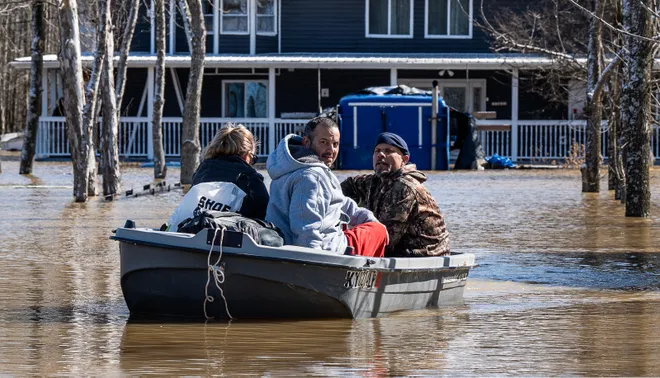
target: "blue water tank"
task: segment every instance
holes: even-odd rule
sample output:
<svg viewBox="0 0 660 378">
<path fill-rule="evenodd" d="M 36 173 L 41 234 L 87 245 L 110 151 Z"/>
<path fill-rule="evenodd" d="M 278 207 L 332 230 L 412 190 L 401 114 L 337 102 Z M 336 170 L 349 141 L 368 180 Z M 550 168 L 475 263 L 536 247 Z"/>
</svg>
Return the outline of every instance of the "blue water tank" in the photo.
<svg viewBox="0 0 660 378">
<path fill-rule="evenodd" d="M 438 119 L 434 145 L 432 138 L 431 116 L 432 112 L 432 96 L 424 94 L 385 94 L 381 95 L 365 94 L 343 96 L 339 103 L 338 113 L 341 135 L 339 165 L 340 169 L 372 170 L 372 156 L 375 139 L 381 133 L 386 131 L 398 134 L 405 140 L 409 148 L 412 162 L 421 170 L 431 170 L 433 149 L 435 145 L 436 170 L 449 170 L 449 109 L 442 98 L 438 98 Z"/>
</svg>

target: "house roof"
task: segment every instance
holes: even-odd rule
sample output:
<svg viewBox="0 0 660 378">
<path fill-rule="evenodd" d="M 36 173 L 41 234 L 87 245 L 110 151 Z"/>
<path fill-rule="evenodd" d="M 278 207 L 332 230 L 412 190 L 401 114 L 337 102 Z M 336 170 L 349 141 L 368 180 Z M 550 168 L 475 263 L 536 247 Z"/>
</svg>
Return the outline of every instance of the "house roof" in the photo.
<svg viewBox="0 0 660 378">
<path fill-rule="evenodd" d="M 547 67 L 557 63 L 549 57 L 518 54 L 461 54 L 455 53 L 433 54 L 397 54 L 339 53 L 287 53 L 285 54 L 269 54 L 247 55 L 234 54 L 218 55 L 208 55 L 205 59 L 205 67 L 232 68 L 317 68 L 330 69 L 334 68 L 353 69 L 388 69 L 392 68 L 407 69 L 501 69 L 506 67 L 529 68 Z M 156 55 L 133 53 L 128 58 L 128 67 L 154 67 L 156 62 Z M 168 67 L 190 67 L 191 59 L 189 55 L 167 55 L 164 64 Z M 10 63 L 14 67 L 20 69 L 30 69 L 31 56 L 19 58 Z M 44 68 L 56 68 L 60 66 L 57 55 L 44 55 Z M 91 65 L 94 59 L 93 55 L 82 55 L 83 65 Z M 115 62 L 119 57 L 115 56 Z"/>
</svg>

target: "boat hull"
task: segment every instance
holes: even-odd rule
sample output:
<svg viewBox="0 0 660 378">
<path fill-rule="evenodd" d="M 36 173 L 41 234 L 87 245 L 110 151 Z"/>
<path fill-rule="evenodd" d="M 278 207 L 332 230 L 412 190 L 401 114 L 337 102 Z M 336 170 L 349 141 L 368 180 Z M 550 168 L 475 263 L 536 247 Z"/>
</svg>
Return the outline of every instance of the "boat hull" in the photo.
<svg viewBox="0 0 660 378">
<path fill-rule="evenodd" d="M 475 264 L 472 256 L 460 256 L 414 259 L 372 259 L 356 256 L 340 256 L 297 247 L 281 250 L 255 245 L 247 235 L 239 243 L 240 247 L 223 246 L 222 256 L 218 245 L 210 252 L 197 243 L 155 243 L 154 230 L 133 237 L 121 236 L 118 229 L 121 258 L 121 287 L 132 318 L 176 317 L 199 318 L 209 317 L 222 318 L 303 318 L 359 318 L 383 316 L 395 312 L 461 304 L 469 269 Z M 226 303 L 217 287 L 210 267 L 218 260 L 217 269 L 223 273 L 224 282 L 217 285 L 222 289 Z M 399 260 L 421 260 L 432 259 L 434 264 L 424 264 L 422 260 L 413 265 Z M 195 241 L 201 243 L 205 237 L 198 234 Z M 207 292 L 212 301 L 205 301 Z"/>
</svg>

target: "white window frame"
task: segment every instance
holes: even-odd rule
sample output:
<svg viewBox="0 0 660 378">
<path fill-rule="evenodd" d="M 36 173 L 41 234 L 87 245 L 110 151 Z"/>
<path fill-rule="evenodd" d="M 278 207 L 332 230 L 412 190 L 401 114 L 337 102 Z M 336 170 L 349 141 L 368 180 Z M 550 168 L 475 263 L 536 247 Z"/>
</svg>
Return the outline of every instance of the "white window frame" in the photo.
<svg viewBox="0 0 660 378">
<path fill-rule="evenodd" d="M 269 80 L 252 80 L 248 79 L 242 80 L 237 80 L 234 79 L 230 80 L 222 80 L 222 99 L 221 103 L 222 109 L 222 118 L 233 118 L 225 115 L 226 109 L 226 98 L 227 100 L 226 91 L 226 84 L 237 83 L 244 83 L 247 87 L 247 83 L 261 83 L 265 84 L 267 92 L 269 89 Z M 264 117 L 247 117 L 247 114 L 243 117 L 232 117 L 235 118 L 256 118 L 254 119 L 268 118 L 268 114 Z M 247 109 L 247 96 L 245 96 L 244 101 L 244 109 Z M 269 103 L 271 99 L 267 97 L 267 101 L 266 106 L 268 110 Z"/>
<path fill-rule="evenodd" d="M 409 19 L 410 27 L 409 26 L 410 31 L 409 34 L 391 34 L 391 5 L 392 0 L 388 0 L 388 34 L 369 34 L 369 28 L 370 24 L 369 13 L 370 0 L 366 0 L 365 5 L 365 38 L 385 38 L 404 39 L 408 39 L 413 38 L 414 30 L 413 32 L 414 22 L 414 0 L 410 0 L 410 21 Z"/>
<path fill-rule="evenodd" d="M 468 29 L 468 35 L 450 35 L 449 32 L 451 25 L 450 19 L 451 15 L 451 0 L 447 0 L 447 34 L 429 34 L 429 27 L 430 24 L 429 19 L 429 0 L 425 0 L 425 14 L 424 21 L 425 19 L 424 30 L 424 37 L 428 39 L 473 39 L 473 16 L 474 0 L 469 0 Z"/>
<path fill-rule="evenodd" d="M 273 5 L 274 3 L 273 10 L 274 13 L 273 16 L 274 21 L 273 26 L 273 31 L 266 32 L 262 31 L 261 32 L 257 29 L 258 27 L 258 22 L 254 25 L 255 30 L 257 35 L 264 36 L 275 36 L 277 35 L 278 27 L 278 5 L 279 1 L 277 0 L 273 0 Z M 272 17 L 270 16 L 262 15 L 256 14 L 257 22 L 259 18 L 260 17 Z M 257 11 L 255 8 L 255 12 L 258 12 Z"/>
<path fill-rule="evenodd" d="M 438 80 L 439 96 L 443 98 L 444 88 L 449 87 L 465 87 L 468 97 L 466 101 L 468 108 L 467 112 L 471 113 L 475 111 L 473 108 L 474 101 L 473 97 L 474 93 L 474 88 L 477 87 L 481 88 L 482 94 L 481 103 L 481 107 L 485 112 L 486 108 L 486 94 L 487 86 L 486 88 L 487 79 L 399 79 L 398 84 L 403 84 L 411 87 L 426 88 L 430 87 L 433 80 Z"/>
<path fill-rule="evenodd" d="M 279 2 L 278 0 L 273 0 L 273 16 L 260 15 L 255 12 L 257 12 L 255 0 L 247 0 L 247 31 L 224 31 L 223 24 L 224 15 L 221 10 L 224 9 L 223 0 L 219 0 L 219 6 L 217 10 L 219 21 L 219 34 L 226 35 L 250 35 L 253 27 L 255 29 L 256 35 L 265 36 L 276 36 L 278 33 L 279 14 L 278 10 Z M 260 17 L 274 17 L 273 31 L 257 31 L 258 23 L 253 24 L 252 13 L 254 11 L 257 20 Z M 232 17 L 230 14 L 228 17 Z"/>
<path fill-rule="evenodd" d="M 202 0 L 202 2 L 210 2 L 211 4 L 211 13 L 203 13 L 203 17 L 206 27 L 206 17 L 209 16 L 214 17 L 214 13 L 217 13 L 217 10 L 214 5 L 215 5 L 213 0 L 209 1 L 210 0 Z M 216 27 L 214 18 L 212 23 L 213 27 L 209 29 L 208 27 L 206 30 L 206 34 L 209 35 L 214 35 L 215 33 L 215 27 Z"/>
<path fill-rule="evenodd" d="M 223 25 L 224 19 L 223 8 L 224 10 L 224 0 L 219 0 L 219 7 L 217 10 L 219 17 L 219 33 L 223 35 L 249 35 L 251 26 L 251 9 L 253 0 L 247 0 L 247 12 L 246 16 L 247 22 L 247 27 L 246 31 L 224 31 Z M 228 17 L 237 17 L 234 15 L 228 15 Z"/>
</svg>

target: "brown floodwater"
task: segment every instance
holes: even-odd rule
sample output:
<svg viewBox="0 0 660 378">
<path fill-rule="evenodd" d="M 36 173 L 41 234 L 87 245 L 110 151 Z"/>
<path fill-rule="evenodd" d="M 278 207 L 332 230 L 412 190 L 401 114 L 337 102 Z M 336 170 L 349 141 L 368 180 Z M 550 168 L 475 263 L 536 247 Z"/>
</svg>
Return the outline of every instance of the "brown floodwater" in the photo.
<svg viewBox="0 0 660 378">
<path fill-rule="evenodd" d="M 0 375 L 226 375 L 290 376 L 295 375 L 349 376 L 420 375 L 521 375 L 660 376 L 660 184 L 660 169 L 652 170 L 652 218 L 644 219 L 624 218 L 624 207 L 606 191 L 599 194 L 581 194 L 577 170 L 455 172 L 431 173 L 427 184 L 445 214 L 454 249 L 474 253 L 480 266 L 471 272 L 462 306 L 403 313 L 381 319 L 248 322 L 144 323 L 130 322 L 119 284 L 119 253 L 117 243 L 108 239 L 114 229 L 132 218 L 140 226 L 157 227 L 164 223 L 183 196 L 180 190 L 106 202 L 96 198 L 83 205 L 72 202 L 71 169 L 69 162 L 37 162 L 33 177 L 19 176 L 17 161 L 3 161 L 0 185 Z M 152 169 L 132 167 L 123 170 L 124 187 L 139 190 L 151 181 Z M 168 182 L 178 182 L 179 169 L 169 168 Z M 339 172 L 340 179 L 355 172 Z"/>
</svg>

